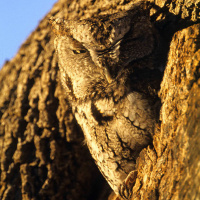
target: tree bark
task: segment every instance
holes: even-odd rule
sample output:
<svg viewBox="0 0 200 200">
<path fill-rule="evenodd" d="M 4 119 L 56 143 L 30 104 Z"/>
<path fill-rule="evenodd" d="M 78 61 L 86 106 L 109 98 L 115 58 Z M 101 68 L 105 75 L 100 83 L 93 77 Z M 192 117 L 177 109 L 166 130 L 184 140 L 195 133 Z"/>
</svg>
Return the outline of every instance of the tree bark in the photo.
<svg viewBox="0 0 200 200">
<path fill-rule="evenodd" d="M 65 93 L 59 81 L 59 71 L 53 43 L 54 36 L 47 20 L 52 16 L 70 19 L 81 19 L 90 17 L 96 13 L 113 13 L 127 8 L 137 1 L 121 0 L 112 1 L 102 0 L 60 0 L 40 23 L 36 30 L 32 33 L 19 50 L 16 56 L 10 61 L 5 63 L 0 73 L 0 144 L 1 160 L 0 199 L 5 200 L 53 199 L 80 200 L 107 199 L 111 191 L 109 187 L 95 165 L 84 142 L 84 137 L 72 113 Z M 153 140 L 153 145 L 143 150 L 137 160 L 138 174 L 133 190 L 132 199 L 200 199 L 200 167 L 199 163 L 200 157 L 200 50 L 200 16 L 200 0 L 188 1 L 156 0 L 155 5 L 152 9 L 152 19 L 166 44 L 162 47 L 166 50 L 163 59 L 163 63 L 166 67 L 161 85 L 160 95 L 162 106 L 160 114 L 161 126 L 157 128 Z M 108 199 L 116 199 L 115 194 Z"/>
</svg>

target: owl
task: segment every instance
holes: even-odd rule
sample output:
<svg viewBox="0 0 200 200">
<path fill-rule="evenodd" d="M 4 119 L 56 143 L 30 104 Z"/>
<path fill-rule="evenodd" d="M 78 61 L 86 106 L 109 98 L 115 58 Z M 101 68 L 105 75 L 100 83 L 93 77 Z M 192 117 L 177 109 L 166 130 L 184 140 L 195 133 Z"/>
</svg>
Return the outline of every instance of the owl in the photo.
<svg viewBox="0 0 200 200">
<path fill-rule="evenodd" d="M 60 73 L 60 78 L 71 105 L 73 113 L 84 134 L 85 140 L 92 156 L 101 172 L 115 193 L 125 199 L 129 199 L 131 195 L 131 188 L 127 181 L 133 181 L 137 175 L 136 160 L 141 150 L 151 144 L 155 126 L 158 120 L 159 104 L 159 99 L 157 93 L 159 88 L 161 75 L 159 68 L 155 61 L 158 50 L 159 42 L 158 35 L 153 25 L 150 21 L 149 13 L 149 9 L 146 3 L 142 1 L 128 10 L 108 15 L 100 15 L 90 18 L 82 20 L 67 20 L 55 18 L 51 19 L 52 28 L 56 36 L 54 41 L 54 45 L 57 53 Z"/>
</svg>

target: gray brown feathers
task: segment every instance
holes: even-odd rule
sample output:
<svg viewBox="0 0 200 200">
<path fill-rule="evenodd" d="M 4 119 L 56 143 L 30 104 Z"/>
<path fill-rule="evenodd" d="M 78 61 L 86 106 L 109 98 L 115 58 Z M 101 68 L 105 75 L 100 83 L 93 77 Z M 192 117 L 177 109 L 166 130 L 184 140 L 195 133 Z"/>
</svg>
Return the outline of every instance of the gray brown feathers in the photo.
<svg viewBox="0 0 200 200">
<path fill-rule="evenodd" d="M 143 148 L 147 147 L 151 142 L 155 124 L 157 120 L 156 109 L 157 99 L 157 90 L 159 87 L 160 76 L 158 66 L 154 66 L 154 57 L 158 43 L 157 38 L 157 34 L 149 18 L 149 11 L 144 1 L 129 10 L 110 15 L 104 15 L 94 18 L 77 21 L 68 21 L 61 19 L 53 19 L 52 24 L 56 37 L 54 42 L 56 51 L 57 52 L 62 84 L 71 100 L 71 105 L 76 119 L 83 131 L 87 145 L 98 167 L 114 191 L 125 198 L 121 189 L 122 184 L 130 172 L 135 170 L 136 159 Z"/>
</svg>

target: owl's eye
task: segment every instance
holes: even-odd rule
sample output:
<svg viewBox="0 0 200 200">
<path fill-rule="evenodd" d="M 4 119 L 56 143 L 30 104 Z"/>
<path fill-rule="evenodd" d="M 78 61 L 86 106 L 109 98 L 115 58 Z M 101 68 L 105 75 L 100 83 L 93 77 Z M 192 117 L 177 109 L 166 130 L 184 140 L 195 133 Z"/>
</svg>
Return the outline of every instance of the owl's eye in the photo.
<svg viewBox="0 0 200 200">
<path fill-rule="evenodd" d="M 85 53 L 87 51 L 85 50 L 72 50 L 74 54 L 78 54 Z"/>
</svg>

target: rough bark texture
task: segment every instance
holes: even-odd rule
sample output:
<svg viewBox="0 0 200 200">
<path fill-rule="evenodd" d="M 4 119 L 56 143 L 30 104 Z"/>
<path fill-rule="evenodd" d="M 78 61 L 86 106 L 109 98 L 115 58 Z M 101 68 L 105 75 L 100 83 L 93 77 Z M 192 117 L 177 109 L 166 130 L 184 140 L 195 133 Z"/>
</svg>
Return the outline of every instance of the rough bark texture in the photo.
<svg viewBox="0 0 200 200">
<path fill-rule="evenodd" d="M 0 199 L 5 200 L 10 199 L 22 200 L 37 199 L 65 199 L 69 200 L 96 199 L 108 199 L 110 190 L 94 163 L 84 142 L 83 135 L 72 114 L 65 94 L 60 84 L 57 60 L 53 45 L 53 37 L 48 20 L 50 16 L 63 17 L 70 19 L 75 19 L 91 17 L 95 13 L 112 13 L 122 9 L 126 9 L 136 1 L 78 0 L 60 0 L 51 11 L 41 22 L 38 27 L 29 37 L 21 47 L 15 58 L 5 64 L 0 72 L 0 142 L 1 162 Z M 200 1 L 196 0 L 191 1 L 187 0 L 174 1 L 170 0 L 156 0 L 157 9 L 152 9 L 152 21 L 157 20 L 156 26 L 166 42 L 165 51 L 166 68 L 161 86 L 160 94 L 162 105 L 160 117 L 162 126 L 156 131 L 153 142 L 153 146 L 143 150 L 137 161 L 139 173 L 133 191 L 132 199 L 200 199 L 200 167 L 199 163 L 200 157 L 200 36 L 199 11 Z M 109 199 L 114 199 L 113 194 Z"/>
</svg>

